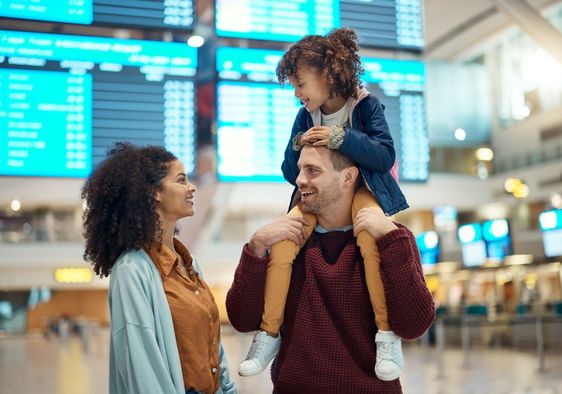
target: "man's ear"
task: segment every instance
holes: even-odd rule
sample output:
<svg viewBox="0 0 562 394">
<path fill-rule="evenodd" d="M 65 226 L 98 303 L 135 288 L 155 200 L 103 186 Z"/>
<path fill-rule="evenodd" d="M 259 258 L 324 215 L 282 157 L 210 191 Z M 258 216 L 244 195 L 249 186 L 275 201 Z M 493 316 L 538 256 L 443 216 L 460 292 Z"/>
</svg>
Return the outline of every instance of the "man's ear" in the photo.
<svg viewBox="0 0 562 394">
<path fill-rule="evenodd" d="M 155 191 L 154 189 L 154 197 L 156 202 L 160 203 L 161 201 L 160 195 L 160 191 L 156 189 Z"/>
<path fill-rule="evenodd" d="M 359 175 L 359 170 L 356 166 L 352 166 L 345 169 L 344 186 L 346 187 L 350 187 L 354 188 L 355 186 L 356 181 Z"/>
</svg>

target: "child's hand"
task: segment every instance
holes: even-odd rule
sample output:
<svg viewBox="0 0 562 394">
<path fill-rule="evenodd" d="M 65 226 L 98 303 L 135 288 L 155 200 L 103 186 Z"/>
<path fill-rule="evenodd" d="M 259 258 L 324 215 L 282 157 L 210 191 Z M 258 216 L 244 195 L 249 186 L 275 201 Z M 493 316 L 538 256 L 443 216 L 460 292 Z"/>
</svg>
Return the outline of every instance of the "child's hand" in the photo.
<svg viewBox="0 0 562 394">
<path fill-rule="evenodd" d="M 266 250 L 274 244 L 284 240 L 289 240 L 302 247 L 306 241 L 307 237 L 305 231 L 305 227 L 309 224 L 304 218 L 300 217 L 285 215 L 274 220 L 270 223 L 263 226 L 255 232 L 249 242 L 249 246 L 251 253 L 257 256 L 263 256 L 266 254 Z"/>
<path fill-rule="evenodd" d="M 362 208 L 357 214 L 354 220 L 353 228 L 355 237 L 360 233 L 358 232 L 365 230 L 369 232 L 373 238 L 377 239 L 398 228 L 390 218 L 386 216 L 380 207 L 370 207 L 366 208 Z"/>
<path fill-rule="evenodd" d="M 330 132 L 330 128 L 326 126 L 316 126 L 309 129 L 301 138 L 301 145 L 311 144 L 315 147 L 322 146 L 328 146 Z"/>
</svg>

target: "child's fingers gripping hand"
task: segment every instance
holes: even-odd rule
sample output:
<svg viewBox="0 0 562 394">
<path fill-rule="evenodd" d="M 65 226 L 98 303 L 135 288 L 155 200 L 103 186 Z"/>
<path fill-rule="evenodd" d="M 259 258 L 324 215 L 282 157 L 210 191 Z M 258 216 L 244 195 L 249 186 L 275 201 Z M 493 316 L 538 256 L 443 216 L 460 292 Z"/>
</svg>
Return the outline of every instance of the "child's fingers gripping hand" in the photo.
<svg viewBox="0 0 562 394">
<path fill-rule="evenodd" d="M 330 128 L 326 126 L 314 126 L 308 130 L 301 138 L 302 144 L 311 144 L 316 147 L 319 146 L 327 146 L 329 141 Z"/>
</svg>

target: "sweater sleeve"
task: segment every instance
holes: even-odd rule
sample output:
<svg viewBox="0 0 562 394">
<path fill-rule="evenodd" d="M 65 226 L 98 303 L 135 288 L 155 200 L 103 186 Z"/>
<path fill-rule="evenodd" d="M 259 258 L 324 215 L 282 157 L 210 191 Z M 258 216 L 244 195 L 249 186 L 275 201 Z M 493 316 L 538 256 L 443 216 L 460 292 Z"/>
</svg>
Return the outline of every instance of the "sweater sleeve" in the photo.
<svg viewBox="0 0 562 394">
<path fill-rule="evenodd" d="M 427 288 L 424 278 L 419 253 L 414 236 L 406 227 L 400 227 L 377 240 L 381 261 L 381 277 L 383 282 L 390 327 L 400 337 L 406 339 L 414 339 L 420 337 L 431 325 L 435 316 L 435 311 L 433 299 Z"/>
<path fill-rule="evenodd" d="M 233 283 L 227 294 L 226 301 L 226 307 L 229 319 L 234 328 L 241 332 L 246 332 L 258 330 L 260 325 L 264 304 L 266 271 L 268 261 L 266 257 L 257 257 L 251 254 L 246 243 L 243 249 L 239 264 L 235 272 Z"/>
<path fill-rule="evenodd" d="M 127 264 L 120 267 L 118 273 L 113 272 L 112 275 L 116 276 L 110 294 L 110 302 L 112 325 L 112 332 L 111 345 L 114 351 L 116 368 L 120 379 L 131 392 L 152 394 L 161 393 L 178 393 L 178 388 L 183 389 L 183 382 L 173 382 L 170 373 L 167 362 L 162 356 L 155 333 L 153 307 L 151 298 L 145 287 L 150 278 L 144 276 L 135 264 Z"/>
</svg>

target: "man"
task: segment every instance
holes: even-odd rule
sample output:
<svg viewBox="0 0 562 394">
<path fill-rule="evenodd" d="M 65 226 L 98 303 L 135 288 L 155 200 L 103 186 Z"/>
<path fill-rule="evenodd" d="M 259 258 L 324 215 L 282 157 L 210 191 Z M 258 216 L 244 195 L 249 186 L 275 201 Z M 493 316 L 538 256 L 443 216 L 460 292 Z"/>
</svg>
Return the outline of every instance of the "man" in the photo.
<svg viewBox="0 0 562 394">
<path fill-rule="evenodd" d="M 381 260 L 381 272 L 386 298 L 389 322 L 395 333 L 404 339 L 413 339 L 422 335 L 432 323 L 435 314 L 432 298 L 425 285 L 415 238 L 408 229 L 394 223 L 379 209 L 364 209 L 359 212 L 353 228 L 351 210 L 352 200 L 360 176 L 358 168 L 339 152 L 323 147 L 304 146 L 298 164 L 300 172 L 296 182 L 300 192 L 302 209 L 317 216 L 318 224 L 314 232 L 295 260 L 285 310 L 281 349 L 272 367 L 273 393 L 402 393 L 399 380 L 385 382 L 377 379 L 372 367 L 375 363 L 376 353 L 373 343 L 377 331 L 364 275 L 363 263 L 354 235 L 363 230 L 368 231 L 376 240 Z M 237 330 L 245 332 L 259 329 L 263 306 L 268 246 L 286 238 L 302 245 L 304 241 L 303 220 L 284 216 L 257 230 L 245 246 L 226 302 L 230 321 Z"/>
</svg>

